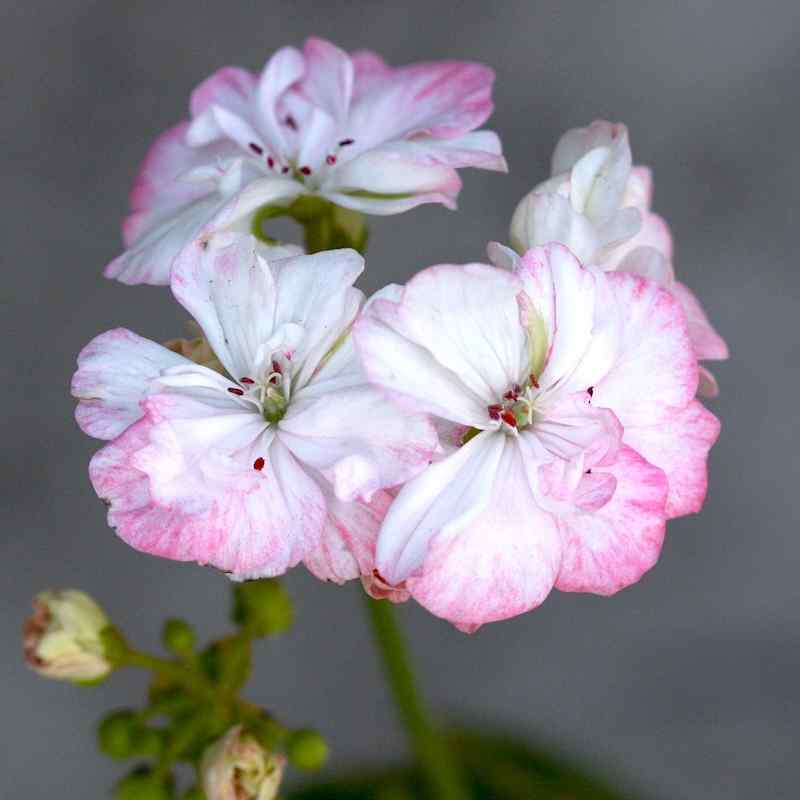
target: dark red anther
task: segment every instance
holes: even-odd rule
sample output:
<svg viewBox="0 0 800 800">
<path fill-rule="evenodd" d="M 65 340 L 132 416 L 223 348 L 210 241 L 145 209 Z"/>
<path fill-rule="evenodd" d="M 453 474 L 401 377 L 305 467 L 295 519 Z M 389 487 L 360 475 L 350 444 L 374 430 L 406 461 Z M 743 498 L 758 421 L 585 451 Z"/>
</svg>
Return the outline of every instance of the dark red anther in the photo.
<svg viewBox="0 0 800 800">
<path fill-rule="evenodd" d="M 592 395 L 593 397 L 594 391 L 594 387 L 592 386 L 590 386 L 587 391 L 591 399 Z"/>
<path fill-rule="evenodd" d="M 238 388 L 228 388 L 227 391 L 232 394 L 236 396 L 242 396 L 244 395 L 244 391 L 242 389 Z"/>
<path fill-rule="evenodd" d="M 517 427 L 517 423 L 516 418 L 513 413 L 510 409 L 506 409 L 506 410 L 502 412 L 501 417 L 502 421 L 508 425 L 512 427 Z"/>
<path fill-rule="evenodd" d="M 240 383 L 252 385 L 256 382 L 251 378 L 249 377 L 243 377 L 241 378 L 240 379 Z"/>
<path fill-rule="evenodd" d="M 274 168 L 275 162 L 273 157 L 272 156 L 268 156 L 267 161 L 267 163 L 270 169 Z"/>
<path fill-rule="evenodd" d="M 289 172 L 289 168 L 288 166 L 284 166 L 281 170 L 282 174 L 286 174 Z"/>
<path fill-rule="evenodd" d="M 530 381 L 533 386 L 538 389 L 540 386 L 536 376 L 533 372 L 530 375 Z"/>
<path fill-rule="evenodd" d="M 326 158 L 326 163 L 329 165 L 333 165 L 335 164 L 337 160 L 335 155 L 328 155 Z"/>
<path fill-rule="evenodd" d="M 280 364 L 275 360 L 273 360 L 271 365 L 272 369 L 272 371 L 278 373 L 278 374 L 282 374 L 282 368 Z"/>
<path fill-rule="evenodd" d="M 260 471 L 264 468 L 265 464 L 265 460 L 263 457 L 259 457 L 253 462 L 253 467 L 255 470 Z"/>
<path fill-rule="evenodd" d="M 511 401 L 518 399 L 518 392 L 512 388 L 503 395 L 503 399 Z"/>
<path fill-rule="evenodd" d="M 490 418 L 494 420 L 499 420 L 502 412 L 502 406 L 498 404 L 489 405 L 487 409 Z"/>
<path fill-rule="evenodd" d="M 339 142 L 339 146 L 342 147 L 349 146 L 353 144 L 354 144 L 354 139 L 350 138 L 348 138 L 340 141 Z"/>
<path fill-rule="evenodd" d="M 284 121 L 287 126 L 293 130 L 297 131 L 297 123 L 291 115 L 288 115 Z"/>
<path fill-rule="evenodd" d="M 249 147 L 254 153 L 258 155 L 262 155 L 263 153 L 263 148 L 259 145 L 253 142 L 249 143 Z"/>
<path fill-rule="evenodd" d="M 304 175 L 308 177 L 311 173 L 311 168 L 307 166 L 302 166 L 299 171 Z"/>
</svg>

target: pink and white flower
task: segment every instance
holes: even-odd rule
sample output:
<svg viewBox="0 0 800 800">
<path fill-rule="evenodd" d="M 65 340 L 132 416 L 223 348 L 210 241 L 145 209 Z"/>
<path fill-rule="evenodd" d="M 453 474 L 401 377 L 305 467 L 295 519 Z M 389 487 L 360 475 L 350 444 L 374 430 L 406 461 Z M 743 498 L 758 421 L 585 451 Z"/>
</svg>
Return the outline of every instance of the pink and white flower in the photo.
<svg viewBox="0 0 800 800">
<path fill-rule="evenodd" d="M 553 242 L 565 244 L 582 263 L 606 270 L 623 270 L 643 275 L 654 280 L 674 294 L 686 312 L 693 347 L 698 360 L 725 360 L 728 356 L 727 345 L 712 326 L 697 299 L 688 287 L 676 280 L 672 265 L 673 251 L 672 235 L 665 220 L 651 210 L 652 176 L 648 167 L 633 165 L 627 129 L 624 125 L 595 120 L 589 127 L 568 130 L 559 140 L 552 158 L 551 178 L 534 188 L 517 206 L 511 222 L 511 244 L 520 255 L 533 247 Z M 716 379 L 702 366 L 699 393 L 707 397 L 718 394 Z M 511 255 L 497 251 L 506 264 Z"/>
<path fill-rule="evenodd" d="M 75 416 L 88 434 L 111 442 L 93 457 L 89 473 L 97 494 L 109 504 L 108 521 L 133 548 L 164 557 L 210 564 L 240 579 L 280 574 L 304 558 L 318 576 L 341 580 L 359 575 L 354 561 L 370 550 L 387 501 L 383 489 L 403 482 L 426 465 L 437 445 L 436 433 L 424 417 L 400 414 L 363 377 L 349 332 L 364 297 L 352 284 L 363 269 L 363 258 L 347 249 L 268 262 L 252 236 L 226 233 L 194 241 L 175 261 L 172 292 L 195 319 L 226 374 L 196 364 L 181 355 L 121 328 L 99 335 L 81 353 L 71 389 L 80 402 Z"/>
<path fill-rule="evenodd" d="M 289 205 L 298 195 L 317 195 L 343 207 L 373 214 L 395 214 L 431 201 L 453 207 L 462 184 L 456 170 L 464 166 L 506 171 L 499 138 L 491 131 L 475 131 L 491 116 L 493 72 L 480 64 L 453 61 L 421 63 L 399 68 L 391 68 L 376 54 L 364 51 L 348 54 L 325 40 L 311 37 L 302 49 L 283 47 L 270 58 L 259 77 L 237 67 L 223 68 L 195 88 L 190 101 L 191 119 L 166 131 L 153 145 L 136 180 L 130 199 L 131 211 L 122 228 L 126 251 L 107 266 L 106 275 L 126 283 L 168 284 L 171 263 L 183 246 L 244 189 L 248 197 L 234 202 L 230 220 L 246 226 L 257 209 L 266 205 Z"/>
<path fill-rule="evenodd" d="M 699 510 L 706 492 L 706 454 L 718 435 L 719 422 L 695 400 L 698 376 L 683 311 L 670 293 L 638 275 L 584 269 L 566 247 L 555 244 L 529 251 L 510 271 L 481 264 L 433 266 L 371 304 L 355 325 L 356 344 L 369 377 L 407 411 L 431 414 L 440 429 L 457 430 L 456 445 L 401 489 L 384 520 L 377 546 L 377 569 L 385 582 L 401 586 L 430 611 L 469 631 L 486 622 L 512 617 L 539 605 L 552 589 L 610 594 L 637 581 L 659 556 L 667 519 Z"/>
</svg>

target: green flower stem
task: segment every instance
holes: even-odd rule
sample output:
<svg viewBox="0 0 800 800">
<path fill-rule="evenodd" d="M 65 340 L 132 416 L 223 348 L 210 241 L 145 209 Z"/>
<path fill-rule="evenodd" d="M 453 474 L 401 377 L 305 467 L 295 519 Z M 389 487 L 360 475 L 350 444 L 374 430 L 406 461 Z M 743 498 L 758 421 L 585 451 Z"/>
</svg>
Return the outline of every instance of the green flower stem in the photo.
<svg viewBox="0 0 800 800">
<path fill-rule="evenodd" d="M 365 596 L 375 643 L 382 657 L 383 665 L 400 718 L 405 726 L 415 755 L 435 800 L 465 800 L 469 797 L 456 763 L 443 737 L 433 724 L 417 689 L 406 647 L 391 602 L 384 600 L 378 601 Z"/>
<path fill-rule="evenodd" d="M 154 656 L 132 648 L 128 647 L 121 659 L 121 665 L 141 668 L 162 675 L 183 686 L 193 694 L 216 703 L 222 698 L 218 688 L 205 679 L 202 675 L 188 667 L 176 662 Z"/>
</svg>

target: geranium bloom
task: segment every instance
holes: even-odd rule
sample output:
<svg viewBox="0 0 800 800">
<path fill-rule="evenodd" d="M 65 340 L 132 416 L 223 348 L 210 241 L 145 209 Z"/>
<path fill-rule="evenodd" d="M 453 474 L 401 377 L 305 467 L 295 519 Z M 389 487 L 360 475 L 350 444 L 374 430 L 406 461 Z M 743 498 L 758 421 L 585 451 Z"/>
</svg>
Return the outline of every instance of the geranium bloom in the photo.
<svg viewBox="0 0 800 800">
<path fill-rule="evenodd" d="M 384 520 L 377 546 L 377 569 L 387 583 L 402 584 L 424 607 L 466 629 L 519 614 L 540 604 L 552 589 L 610 594 L 638 580 L 658 559 L 667 519 L 700 509 L 706 492 L 706 454 L 718 434 L 719 422 L 694 399 L 698 375 L 682 309 L 669 293 L 641 276 L 585 270 L 565 247 L 552 244 L 526 253 L 511 272 L 482 264 L 431 267 L 369 307 L 355 327 L 356 343 L 369 377 L 407 410 L 432 414 L 441 429 L 449 425 L 458 445 L 402 488 Z"/>
<path fill-rule="evenodd" d="M 693 347 L 698 360 L 722 360 L 728 357 L 728 347 L 711 324 L 697 299 L 687 286 L 675 280 L 672 264 L 673 247 L 671 233 L 664 219 L 651 211 L 652 177 L 648 167 L 633 166 L 627 130 L 624 125 L 595 120 L 589 127 L 569 130 L 560 139 L 553 153 L 551 178 L 533 189 L 517 206 L 511 222 L 511 242 L 518 253 L 549 242 L 563 243 L 585 264 L 608 270 L 620 269 L 644 275 L 656 281 L 675 295 L 686 312 Z M 701 366 L 699 390 L 705 397 L 718 394 L 717 382 L 708 370 Z"/>
<path fill-rule="evenodd" d="M 390 68 L 373 52 L 346 53 L 325 40 L 311 38 L 301 51 L 287 46 L 273 54 L 259 77 L 235 67 L 223 68 L 199 85 L 191 95 L 191 119 L 166 131 L 152 146 L 135 183 L 122 233 L 127 250 L 107 267 L 106 275 L 128 283 L 167 284 L 172 259 L 221 209 L 247 187 L 247 198 L 234 203 L 232 218 L 246 225 L 256 210 L 265 205 L 287 205 L 299 195 L 315 194 L 344 207 L 374 214 L 394 214 L 431 201 L 454 207 L 461 184 L 456 168 L 467 167 L 506 170 L 498 137 L 490 131 L 474 131 L 491 115 L 493 71 L 479 64 L 449 61 Z"/>
<path fill-rule="evenodd" d="M 427 463 L 438 441 L 425 418 L 399 414 L 363 378 L 348 331 L 364 297 L 351 285 L 363 269 L 363 259 L 353 251 L 335 251 L 268 262 L 260 254 L 260 245 L 249 235 L 225 233 L 193 242 L 175 262 L 172 291 L 197 322 L 226 375 L 121 328 L 99 336 L 82 351 L 72 388 L 80 402 L 75 415 L 88 434 L 112 441 L 93 458 L 89 472 L 97 494 L 109 504 L 109 523 L 135 549 L 170 558 L 211 564 L 239 579 L 277 574 L 307 557 L 317 573 L 350 569 L 359 547 L 368 550 L 386 503 L 382 489 L 403 482 Z"/>
</svg>

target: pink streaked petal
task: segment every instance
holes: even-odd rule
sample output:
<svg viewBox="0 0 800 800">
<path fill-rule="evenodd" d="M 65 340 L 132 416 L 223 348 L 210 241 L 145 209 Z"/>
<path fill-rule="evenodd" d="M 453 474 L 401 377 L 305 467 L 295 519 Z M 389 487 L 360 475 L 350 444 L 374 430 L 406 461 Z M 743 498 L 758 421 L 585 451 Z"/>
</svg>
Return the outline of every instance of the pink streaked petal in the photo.
<svg viewBox="0 0 800 800">
<path fill-rule="evenodd" d="M 284 94 L 293 84 L 301 79 L 305 71 L 305 61 L 300 51 L 292 47 L 284 47 L 279 50 L 269 59 L 259 78 L 256 93 L 258 106 L 257 113 L 260 129 L 264 132 L 269 150 L 277 156 L 283 157 L 289 152 L 282 124 L 278 118 L 277 111 L 279 102 Z"/>
<path fill-rule="evenodd" d="M 611 475 L 615 480 L 615 490 L 611 499 L 596 510 L 585 513 L 578 512 L 559 517 L 558 524 L 564 543 L 563 559 L 556 586 L 560 591 L 589 592 L 602 595 L 610 595 L 634 583 L 656 563 L 660 553 L 666 526 L 665 506 L 668 484 L 663 472 L 648 462 L 632 449 L 625 446 L 614 465 L 600 468 L 598 475 Z"/>
<path fill-rule="evenodd" d="M 287 414 L 279 424 L 279 437 L 301 462 L 313 466 L 332 484 L 336 496 L 344 502 L 361 498 L 369 499 L 377 490 L 395 486 L 408 480 L 427 466 L 437 448 L 438 440 L 434 429 L 425 416 L 407 414 L 387 401 L 377 388 L 363 385 L 341 389 L 305 400 L 302 388 L 294 398 Z"/>
<path fill-rule="evenodd" d="M 353 100 L 357 100 L 362 96 L 368 93 L 377 85 L 381 85 L 391 69 L 379 54 L 366 50 L 358 50 L 349 54 L 354 68 L 354 77 Z"/>
<path fill-rule="evenodd" d="M 263 454 L 265 465 L 261 471 L 220 458 L 207 462 L 203 483 L 189 479 L 191 491 L 173 495 L 169 500 L 157 500 L 152 491 L 152 479 L 137 466 L 138 454 L 153 446 L 154 429 L 164 424 L 146 416 L 98 453 L 90 464 L 90 477 L 99 496 L 109 504 L 109 523 L 123 540 L 138 550 L 170 559 L 210 564 L 238 579 L 278 575 L 297 563 L 317 544 L 325 518 L 325 504 L 319 490 L 279 442 L 274 441 Z"/>
<path fill-rule="evenodd" d="M 313 37 L 306 41 L 303 51 L 306 69 L 302 87 L 303 94 L 316 106 L 326 112 L 340 126 L 345 120 L 349 109 L 353 91 L 354 75 L 354 67 L 349 55 L 325 39 Z"/>
<path fill-rule="evenodd" d="M 686 315 L 690 338 L 696 355 L 699 360 L 726 360 L 729 356 L 729 351 L 726 343 L 713 327 L 696 296 L 686 285 L 677 281 L 672 287 L 672 293 L 679 301 Z"/>
<path fill-rule="evenodd" d="M 499 136 L 492 131 L 482 130 L 472 132 L 456 138 L 442 139 L 423 137 L 413 139 L 408 144 L 420 149 L 420 159 L 430 159 L 438 163 L 445 164 L 454 168 L 472 167 L 507 173 L 508 167 L 506 161 L 502 154 L 502 146 Z"/>
<path fill-rule="evenodd" d="M 342 502 L 331 492 L 325 480 L 318 483 L 326 499 L 328 514 L 319 544 L 305 555 L 304 564 L 317 578 L 339 584 L 364 576 L 371 576 L 375 565 L 375 547 L 380 526 L 393 497 L 389 493 L 381 491 L 375 493 L 370 501 Z"/>
<path fill-rule="evenodd" d="M 432 539 L 421 571 L 408 579 L 406 585 L 413 598 L 433 613 L 454 623 L 462 630 L 474 631 L 479 625 L 516 616 L 538 606 L 552 589 L 561 562 L 561 539 L 553 516 L 541 510 L 535 502 L 527 479 L 521 451 L 512 438 L 498 434 L 500 457 L 480 473 L 480 480 L 489 485 L 488 500 L 458 525 L 442 526 Z"/>
<path fill-rule="evenodd" d="M 484 431 L 451 455 L 431 466 L 403 487 L 386 515 L 379 537 L 377 549 L 377 568 L 390 584 L 399 584 L 421 568 L 426 559 L 430 543 L 433 538 L 463 531 L 481 514 L 491 500 L 497 471 L 507 438 L 501 433 Z"/>
<path fill-rule="evenodd" d="M 431 203 L 440 204 L 451 210 L 455 210 L 457 206 L 453 195 L 440 192 L 426 192 L 393 198 L 389 196 L 362 196 L 355 194 L 345 194 L 335 191 L 325 191 L 322 196 L 336 205 L 356 211 L 377 216 L 386 216 L 406 212 L 419 206 Z"/>
<path fill-rule="evenodd" d="M 690 343 L 683 310 L 670 292 L 639 276 L 613 271 L 604 275 L 613 294 L 618 316 L 623 324 L 616 360 L 607 375 L 594 386 L 593 405 L 613 409 L 623 426 L 658 424 L 667 421 L 691 402 L 696 392 L 698 379 L 697 362 Z"/>
<path fill-rule="evenodd" d="M 668 519 L 699 511 L 705 499 L 707 487 L 707 460 L 709 451 L 719 435 L 720 421 L 698 401 L 693 401 L 685 408 L 672 414 L 657 426 L 626 428 L 624 441 L 650 462 L 664 471 L 669 482 L 669 491 L 666 507 Z"/>
<path fill-rule="evenodd" d="M 369 150 L 338 167 L 321 189 L 324 194 L 334 193 L 338 195 L 356 192 L 368 193 L 379 197 L 364 197 L 375 201 L 387 201 L 409 199 L 393 195 L 439 194 L 455 199 L 461 188 L 461 180 L 453 168 L 431 156 L 414 143 L 399 142 Z"/>
<path fill-rule="evenodd" d="M 460 136 L 478 127 L 487 120 L 493 109 L 491 97 L 494 72 L 483 65 L 465 62 L 449 62 L 421 63 L 399 68 L 379 71 L 374 60 L 367 71 L 369 87 L 359 86 L 365 72 L 363 66 L 356 78 L 355 93 L 348 129 L 359 147 L 364 149 L 388 142 L 423 134 L 439 138 L 451 138 Z"/>
<path fill-rule="evenodd" d="M 191 364 L 187 359 L 126 329 L 118 328 L 96 336 L 78 355 L 78 369 L 72 379 L 71 392 L 79 401 L 75 414 L 78 424 L 85 433 L 96 438 L 109 440 L 116 437 L 143 415 L 139 404 L 147 393 L 153 381 L 165 370 L 178 365 Z"/>
</svg>

